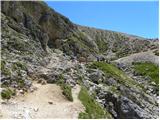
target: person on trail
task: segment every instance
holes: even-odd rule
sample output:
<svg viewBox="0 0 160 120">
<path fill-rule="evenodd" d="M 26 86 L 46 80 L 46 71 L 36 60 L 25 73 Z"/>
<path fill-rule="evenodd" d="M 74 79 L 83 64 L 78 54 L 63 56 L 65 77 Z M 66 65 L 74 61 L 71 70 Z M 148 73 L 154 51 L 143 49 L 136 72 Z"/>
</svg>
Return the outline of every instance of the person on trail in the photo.
<svg viewBox="0 0 160 120">
<path fill-rule="evenodd" d="M 99 62 L 100 60 L 99 56 L 96 56 L 97 61 Z"/>
<path fill-rule="evenodd" d="M 75 55 L 72 60 L 73 64 L 76 65 L 77 65 L 77 57 Z"/>
</svg>

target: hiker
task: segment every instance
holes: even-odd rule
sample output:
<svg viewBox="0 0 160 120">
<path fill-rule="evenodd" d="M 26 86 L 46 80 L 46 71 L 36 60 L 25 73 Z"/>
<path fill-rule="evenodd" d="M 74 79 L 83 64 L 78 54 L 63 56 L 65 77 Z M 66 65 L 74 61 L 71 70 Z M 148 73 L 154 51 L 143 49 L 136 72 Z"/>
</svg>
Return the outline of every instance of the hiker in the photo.
<svg viewBox="0 0 160 120">
<path fill-rule="evenodd" d="M 104 61 L 103 62 L 106 60 L 104 59 L 106 58 L 102 57 L 101 56 L 100 61 Z"/>
<path fill-rule="evenodd" d="M 85 57 L 79 57 L 78 61 L 81 63 L 87 63 L 87 58 Z"/>
<path fill-rule="evenodd" d="M 97 61 L 99 62 L 100 60 L 99 56 L 96 56 Z"/>
<path fill-rule="evenodd" d="M 77 64 L 77 58 L 78 57 L 74 56 L 72 61 L 76 66 Z"/>
<path fill-rule="evenodd" d="M 71 61 L 74 62 L 74 56 L 72 54 L 71 58 Z"/>
</svg>

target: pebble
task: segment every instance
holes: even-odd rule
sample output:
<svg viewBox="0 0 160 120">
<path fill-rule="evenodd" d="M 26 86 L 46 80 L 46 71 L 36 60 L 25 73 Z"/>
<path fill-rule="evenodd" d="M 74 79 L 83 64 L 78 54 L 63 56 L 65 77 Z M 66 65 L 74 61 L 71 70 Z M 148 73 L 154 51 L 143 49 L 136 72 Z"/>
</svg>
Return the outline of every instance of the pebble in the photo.
<svg viewBox="0 0 160 120">
<path fill-rule="evenodd" d="M 18 114 L 14 114 L 14 118 L 17 119 L 22 119 L 23 118 L 22 114 L 20 114 L 16 115 Z"/>
<path fill-rule="evenodd" d="M 2 101 L 1 104 L 7 104 L 7 102 L 6 101 Z"/>
<path fill-rule="evenodd" d="M 33 86 L 28 90 L 31 92 L 33 92 L 37 90 L 38 88 L 34 86 Z"/>
<path fill-rule="evenodd" d="M 42 85 L 46 85 L 48 83 L 46 81 L 42 81 L 41 83 Z"/>
<path fill-rule="evenodd" d="M 22 89 L 18 91 L 21 92 L 19 93 L 24 94 L 24 91 Z"/>
<path fill-rule="evenodd" d="M 39 108 L 34 108 L 33 110 L 36 112 L 38 112 Z"/>
<path fill-rule="evenodd" d="M 17 102 L 15 101 L 13 101 L 12 104 L 17 104 Z"/>
<path fill-rule="evenodd" d="M 49 101 L 49 102 L 47 103 L 52 104 L 54 103 Z"/>
</svg>

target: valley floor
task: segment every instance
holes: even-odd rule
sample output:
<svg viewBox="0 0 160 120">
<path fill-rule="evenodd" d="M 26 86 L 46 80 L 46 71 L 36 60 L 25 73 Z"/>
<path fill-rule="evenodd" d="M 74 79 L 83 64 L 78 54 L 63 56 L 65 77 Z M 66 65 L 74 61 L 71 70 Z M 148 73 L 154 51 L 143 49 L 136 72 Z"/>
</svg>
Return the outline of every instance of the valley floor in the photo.
<svg viewBox="0 0 160 120">
<path fill-rule="evenodd" d="M 49 84 L 43 85 L 35 83 L 33 84 L 37 89 L 37 90 L 31 93 L 27 93 L 26 95 L 17 97 L 13 99 L 10 99 L 8 102 L 1 104 L 1 108 L 3 108 L 1 112 L 1 117 L 2 119 L 11 118 L 18 118 L 23 119 L 21 118 L 29 119 L 41 118 L 45 119 L 46 118 L 78 118 L 79 113 L 84 110 L 84 108 L 80 101 L 79 102 L 78 95 L 80 90 L 80 86 L 78 85 L 77 85 L 72 89 L 73 101 L 73 102 L 68 101 L 64 95 L 63 96 L 61 88 L 58 85 L 54 84 Z"/>
</svg>

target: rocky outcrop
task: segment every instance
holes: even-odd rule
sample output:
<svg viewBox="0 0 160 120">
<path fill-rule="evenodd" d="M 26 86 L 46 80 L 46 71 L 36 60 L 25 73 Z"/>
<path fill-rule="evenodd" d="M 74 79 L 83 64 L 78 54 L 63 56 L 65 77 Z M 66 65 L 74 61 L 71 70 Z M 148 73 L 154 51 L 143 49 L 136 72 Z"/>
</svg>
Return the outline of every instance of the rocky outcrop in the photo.
<svg viewBox="0 0 160 120">
<path fill-rule="evenodd" d="M 145 86 L 146 84 L 140 85 L 136 80 L 132 82 L 132 79 L 128 78 L 126 83 L 122 82 L 118 81 L 122 78 L 119 77 L 123 75 L 120 75 L 117 79 L 114 75 L 110 76 L 107 72 L 106 74 L 100 70 L 101 72 L 101 76 L 100 74 L 96 74 L 99 69 L 93 69 L 89 68 L 84 68 L 87 70 L 80 74 L 84 75 L 83 76 L 83 83 L 88 89 L 91 95 L 95 96 L 95 99 L 110 113 L 111 113 L 113 118 L 126 119 L 141 119 L 158 118 L 158 101 L 156 97 L 154 97 L 155 95 L 148 93 L 143 86 L 144 85 Z M 94 76 L 91 78 L 92 75 L 96 76 L 96 80 Z M 123 79 L 124 82 L 127 79 Z M 112 68 L 107 68 L 110 69 L 114 69 Z M 128 77 L 130 77 L 129 74 Z M 116 68 L 115 71 L 116 73 Z M 149 87 L 149 82 L 148 85 Z"/>
<path fill-rule="evenodd" d="M 122 33 L 80 26 L 73 23 L 67 18 L 47 6 L 44 2 L 30 1 L 2 1 L 1 4 L 2 8 L 1 15 L 1 25 L 2 29 L 1 38 L 1 83 L 3 90 L 9 92 L 7 98 L 10 98 L 10 94 L 15 95 L 17 90 L 20 94 L 29 91 L 33 91 L 32 84 L 33 80 L 42 83 L 42 84 L 64 82 L 73 87 L 77 84 L 80 84 L 88 88 L 89 93 L 95 97 L 96 101 L 100 103 L 105 109 L 111 113 L 113 118 L 158 118 L 158 109 L 157 94 L 155 94 L 154 85 L 149 85 L 147 81 L 148 79 L 141 76 L 128 67 L 128 63 L 132 63 L 132 61 L 150 61 L 157 63 L 159 53 L 158 52 L 158 44 L 157 40 L 153 41 L 147 40 L 143 38 Z M 151 54 L 147 54 L 147 58 L 140 54 L 139 57 L 128 58 L 128 57 L 112 62 L 117 64 L 114 68 L 110 61 L 115 59 L 135 53 L 150 50 L 155 51 Z M 100 61 L 106 61 L 108 66 L 105 73 L 102 69 L 95 66 L 89 67 L 92 62 L 97 60 Z"/>
<path fill-rule="evenodd" d="M 56 13 L 55 11 L 49 8 L 48 7 L 45 3 L 41 2 L 33 2 L 35 1 L 29 2 L 15 2 L 9 1 L 11 2 L 2 2 L 2 13 L 14 20 L 18 25 L 15 25 L 11 23 L 11 26 L 15 28 L 20 30 L 21 28 L 22 27 L 27 29 L 34 38 L 34 39 L 38 38 L 41 43 L 43 48 L 46 50 L 46 48 L 48 44 L 48 41 L 53 47 L 54 45 L 54 41 L 59 38 L 64 38 L 68 35 L 69 31 L 73 30 L 74 28 L 74 26 L 68 19 L 61 15 Z M 36 11 L 38 10 L 39 12 Z"/>
</svg>

